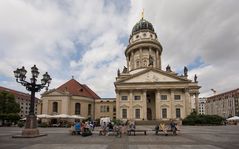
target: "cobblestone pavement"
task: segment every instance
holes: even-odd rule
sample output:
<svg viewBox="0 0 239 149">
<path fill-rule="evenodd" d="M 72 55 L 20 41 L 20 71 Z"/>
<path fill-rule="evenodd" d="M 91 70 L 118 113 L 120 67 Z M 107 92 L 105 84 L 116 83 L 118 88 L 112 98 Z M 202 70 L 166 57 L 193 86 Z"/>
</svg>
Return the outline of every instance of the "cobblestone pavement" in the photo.
<svg viewBox="0 0 239 149">
<path fill-rule="evenodd" d="M 39 128 L 41 133 L 47 133 L 48 135 L 43 137 L 35 138 L 12 138 L 12 135 L 16 135 L 21 133 L 22 128 L 12 127 L 0 127 L 0 149 L 192 149 L 239 149 L 239 126 L 181 126 L 180 133 L 176 136 L 166 136 L 162 135 L 156 136 L 152 130 L 155 126 L 137 126 L 137 129 L 145 129 L 149 130 L 146 136 L 142 134 L 138 134 L 135 136 L 131 136 L 123 135 L 120 139 L 113 136 L 99 136 L 97 130 L 93 132 L 94 134 L 88 137 L 77 136 L 73 136 L 69 134 L 69 130 L 66 128 Z"/>
</svg>

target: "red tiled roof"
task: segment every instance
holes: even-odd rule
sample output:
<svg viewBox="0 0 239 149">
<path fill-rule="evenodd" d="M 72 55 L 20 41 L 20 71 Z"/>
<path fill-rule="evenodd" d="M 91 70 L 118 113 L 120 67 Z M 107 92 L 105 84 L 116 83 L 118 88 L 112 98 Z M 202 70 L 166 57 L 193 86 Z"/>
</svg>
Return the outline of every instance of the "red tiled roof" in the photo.
<svg viewBox="0 0 239 149">
<path fill-rule="evenodd" d="M 0 91 L 5 91 L 10 93 L 16 96 L 14 97 L 17 98 L 18 98 L 18 97 L 26 100 L 30 100 L 31 96 L 30 94 L 25 93 L 11 89 L 0 86 Z M 36 98 L 37 100 L 39 99 L 37 98 Z"/>
<path fill-rule="evenodd" d="M 56 89 L 57 90 L 62 91 L 60 92 L 64 92 L 66 91 L 70 93 L 71 95 L 80 96 L 89 97 L 95 99 L 100 98 L 97 94 L 90 89 L 87 85 L 83 84 L 81 84 L 74 79 L 72 79 L 68 81 Z"/>
</svg>

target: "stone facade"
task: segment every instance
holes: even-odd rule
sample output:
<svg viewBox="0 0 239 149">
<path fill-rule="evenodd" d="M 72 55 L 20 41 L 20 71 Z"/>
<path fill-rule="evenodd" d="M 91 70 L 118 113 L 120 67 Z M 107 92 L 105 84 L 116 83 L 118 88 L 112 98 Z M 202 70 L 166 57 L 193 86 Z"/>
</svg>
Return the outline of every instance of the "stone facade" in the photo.
<svg viewBox="0 0 239 149">
<path fill-rule="evenodd" d="M 44 93 L 42 96 L 41 101 L 38 105 L 39 109 L 38 114 L 45 114 L 52 115 L 59 114 L 78 115 L 82 116 L 86 118 L 90 118 L 94 119 L 95 107 L 95 100 L 100 98 L 99 96 L 92 91 L 89 87 L 85 85 L 80 83 L 73 79 L 72 79 L 67 82 L 56 89 L 54 89 Z"/>
<path fill-rule="evenodd" d="M 199 109 L 198 107 L 198 113 L 201 114 L 206 114 L 206 98 L 199 98 L 199 103 L 198 101 L 199 107 L 198 105 Z"/>
<path fill-rule="evenodd" d="M 118 75 L 115 82 L 116 100 L 116 117 L 120 119 L 137 120 L 159 120 L 180 119 L 184 118 L 192 112 L 191 103 L 192 99 L 195 98 L 196 109 L 198 110 L 198 98 L 200 85 L 198 87 L 197 80 L 191 81 L 187 76 L 187 68 L 184 69 L 184 75 L 179 76 L 171 70 L 170 66 L 167 67 L 165 72 L 161 67 L 161 54 L 163 50 L 151 23 L 142 18 L 134 27 L 129 40 L 129 44 L 125 51 L 127 65 L 122 72 L 118 71 Z"/>
<path fill-rule="evenodd" d="M 116 117 L 116 103 L 115 98 L 103 98 L 95 100 L 95 119 L 98 119 L 104 117 L 110 117 L 111 119 L 115 119 Z"/>
<path fill-rule="evenodd" d="M 206 105 L 206 114 L 211 115 L 218 115 L 225 118 L 231 117 L 236 115 L 239 116 L 239 88 L 234 90 L 233 90 L 216 95 L 212 96 L 207 98 Z"/>
</svg>

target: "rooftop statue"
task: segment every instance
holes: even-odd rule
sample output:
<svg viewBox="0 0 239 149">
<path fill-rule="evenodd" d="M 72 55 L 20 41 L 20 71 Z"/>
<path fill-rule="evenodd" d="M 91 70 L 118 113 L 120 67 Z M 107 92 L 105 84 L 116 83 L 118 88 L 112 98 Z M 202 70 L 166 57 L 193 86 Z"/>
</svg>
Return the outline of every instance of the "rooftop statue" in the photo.
<svg viewBox="0 0 239 149">
<path fill-rule="evenodd" d="M 188 70 L 186 66 L 184 66 L 184 76 L 186 76 L 187 78 L 188 74 Z"/>
<path fill-rule="evenodd" d="M 153 61 L 154 61 L 152 56 L 150 54 L 149 56 L 149 62 L 148 66 L 153 66 Z"/>
</svg>

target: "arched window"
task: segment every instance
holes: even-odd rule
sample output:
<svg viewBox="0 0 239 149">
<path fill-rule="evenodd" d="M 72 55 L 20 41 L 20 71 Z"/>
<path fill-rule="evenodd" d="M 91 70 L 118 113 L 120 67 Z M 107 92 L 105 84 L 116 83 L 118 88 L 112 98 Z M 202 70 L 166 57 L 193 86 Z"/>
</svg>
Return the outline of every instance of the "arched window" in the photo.
<svg viewBox="0 0 239 149">
<path fill-rule="evenodd" d="M 91 104 L 88 104 L 88 115 L 91 115 Z"/>
<path fill-rule="evenodd" d="M 80 103 L 76 103 L 75 106 L 75 114 L 78 115 L 80 114 L 81 108 L 81 104 Z"/>
<path fill-rule="evenodd" d="M 58 103 L 57 102 L 53 102 L 53 109 L 52 107 L 53 111 L 54 112 L 58 112 Z"/>
</svg>

